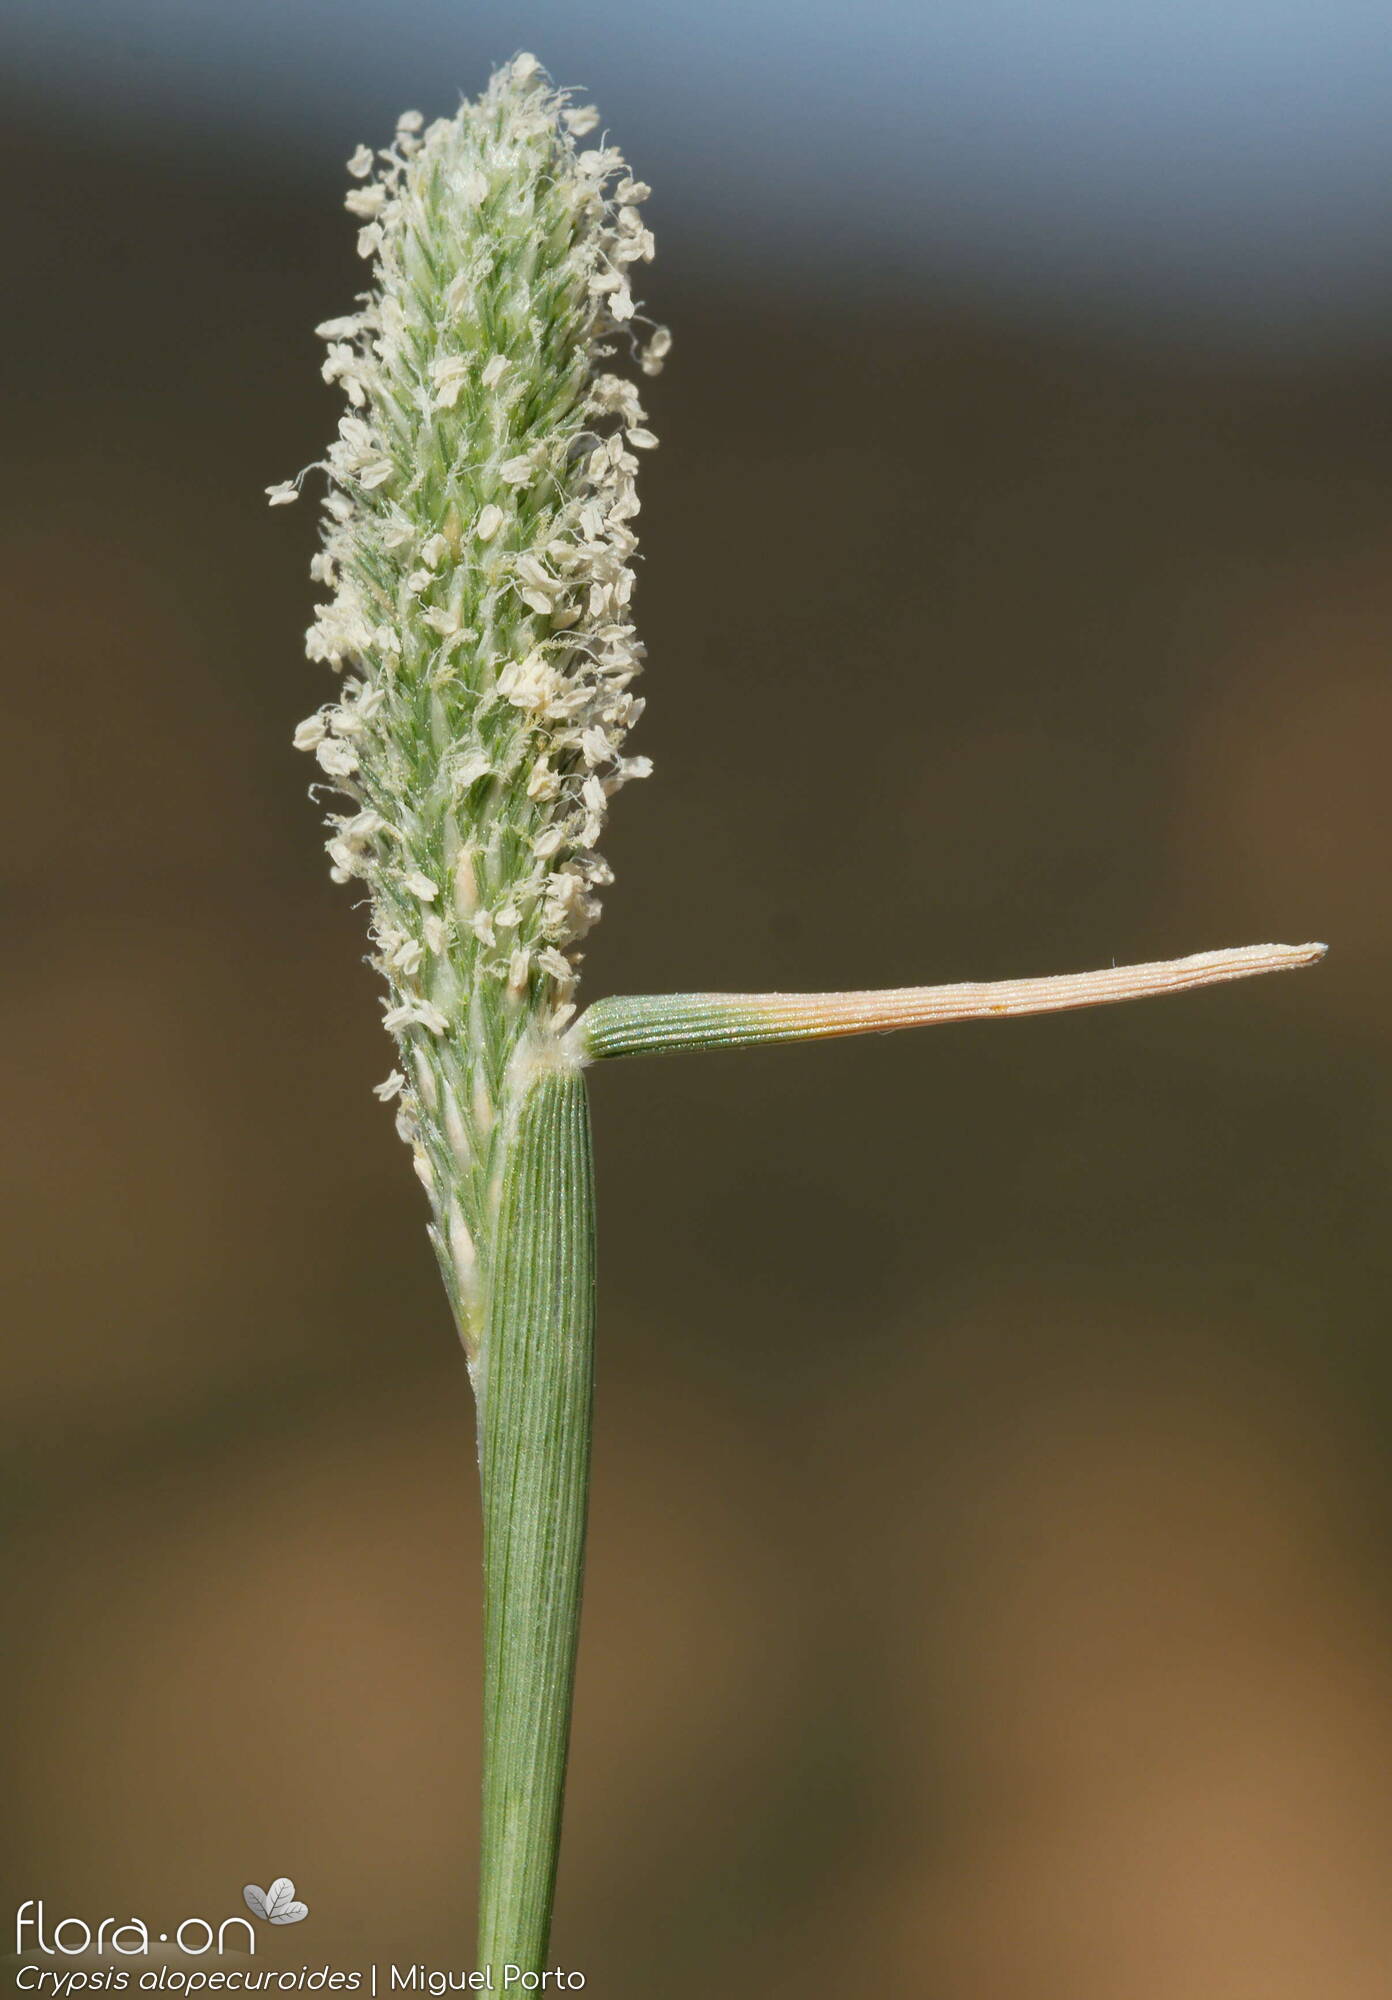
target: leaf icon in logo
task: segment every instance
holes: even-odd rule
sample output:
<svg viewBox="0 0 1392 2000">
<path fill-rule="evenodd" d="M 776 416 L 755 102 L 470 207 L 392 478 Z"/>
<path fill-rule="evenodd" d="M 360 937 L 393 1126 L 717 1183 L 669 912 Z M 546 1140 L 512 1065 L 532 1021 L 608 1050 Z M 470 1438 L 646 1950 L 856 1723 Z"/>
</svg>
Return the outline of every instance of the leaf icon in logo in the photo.
<svg viewBox="0 0 1392 2000">
<path fill-rule="evenodd" d="M 253 1914 L 274 1925 L 285 1925 L 302 1921 L 308 1914 L 308 1907 L 304 1902 L 295 1900 L 294 1885 L 290 1878 L 283 1877 L 274 1879 L 267 1891 L 253 1884 L 246 1885 L 243 1892 L 245 1902 Z"/>
</svg>

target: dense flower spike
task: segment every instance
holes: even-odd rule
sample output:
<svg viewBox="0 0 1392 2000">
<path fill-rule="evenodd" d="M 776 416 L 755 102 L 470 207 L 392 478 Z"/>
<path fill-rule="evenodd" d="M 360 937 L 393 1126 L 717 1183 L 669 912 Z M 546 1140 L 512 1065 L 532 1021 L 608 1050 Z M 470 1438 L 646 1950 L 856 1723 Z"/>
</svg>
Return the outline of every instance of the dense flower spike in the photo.
<svg viewBox="0 0 1392 2000">
<path fill-rule="evenodd" d="M 307 636 L 307 654 L 344 675 L 341 696 L 299 725 L 294 738 L 351 804 L 332 818 L 328 852 L 335 881 L 363 880 L 371 897 L 374 962 L 389 984 L 385 1018 L 402 1055 L 388 1090 L 435 1212 L 432 1234 L 467 1350 L 476 1357 L 505 1151 L 525 1080 L 557 1055 L 570 1016 L 579 949 L 612 874 L 597 848 L 611 794 L 651 767 L 622 748 L 644 705 L 631 690 L 643 656 L 630 619 L 638 452 L 655 445 L 634 383 L 605 368 L 619 341 L 653 375 L 671 343 L 661 328 L 640 339 L 631 278 L 654 249 L 639 209 L 648 192 L 611 147 L 579 148 L 599 116 L 552 89 L 534 58 L 522 55 L 495 75 L 483 97 L 425 129 L 419 112 L 403 114 L 390 149 L 352 155 L 347 203 L 374 280 L 354 313 L 323 324 L 325 380 L 340 384 L 350 404 L 328 453 L 324 535 L 311 575 L 330 592 Z M 267 489 L 272 506 L 295 499 L 296 481 Z"/>
</svg>

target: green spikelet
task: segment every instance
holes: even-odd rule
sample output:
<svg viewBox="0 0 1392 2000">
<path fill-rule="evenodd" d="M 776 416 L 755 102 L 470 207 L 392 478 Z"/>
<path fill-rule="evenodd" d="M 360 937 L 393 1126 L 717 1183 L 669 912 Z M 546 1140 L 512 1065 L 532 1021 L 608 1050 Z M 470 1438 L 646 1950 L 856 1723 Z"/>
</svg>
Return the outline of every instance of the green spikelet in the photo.
<svg viewBox="0 0 1392 2000">
<path fill-rule="evenodd" d="M 389 985 L 386 1019 L 403 1061 L 381 1094 L 400 1093 L 399 1122 L 434 1210 L 431 1234 L 472 1367 L 478 1365 L 508 1146 L 528 1080 L 572 1015 L 578 949 L 612 875 L 597 848 L 610 794 L 649 765 L 623 754 L 624 736 L 643 708 L 631 689 L 643 655 L 630 620 L 638 452 L 655 444 L 633 383 L 605 370 L 618 341 L 655 373 L 669 342 L 660 328 L 638 346 L 630 274 L 654 247 L 638 208 L 646 193 L 613 149 L 578 147 L 598 115 L 553 91 L 531 56 L 500 70 L 482 97 L 423 131 L 419 113 L 405 114 L 390 150 L 354 155 L 349 203 L 374 280 L 355 313 L 324 325 L 326 378 L 341 383 L 351 405 L 328 452 L 325 529 L 312 574 L 332 592 L 310 628 L 306 650 L 344 675 L 342 694 L 295 733 L 352 807 L 333 817 L 328 848 L 335 878 L 367 883 L 375 962 Z M 273 504 L 295 496 L 292 483 L 269 490 Z"/>
</svg>

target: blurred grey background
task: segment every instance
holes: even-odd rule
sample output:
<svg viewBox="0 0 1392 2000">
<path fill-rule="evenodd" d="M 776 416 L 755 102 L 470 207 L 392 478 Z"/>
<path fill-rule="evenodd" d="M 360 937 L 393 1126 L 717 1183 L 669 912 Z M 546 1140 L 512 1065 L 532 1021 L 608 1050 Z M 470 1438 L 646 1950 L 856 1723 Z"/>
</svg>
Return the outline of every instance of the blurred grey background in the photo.
<svg viewBox="0 0 1392 2000">
<path fill-rule="evenodd" d="M 715 4 L 662 8 L 10 2 L 4 56 L 7 706 L 6 1378 L 10 1625 L 3 1913 L 33 1895 L 55 1916 L 232 1914 L 244 1882 L 291 1874 L 312 1918 L 262 1947 L 265 1963 L 471 1962 L 478 1748 L 478 1530 L 469 1399 L 406 1158 L 368 1088 L 389 1066 L 357 911 L 329 882 L 290 729 L 324 691 L 302 654 L 312 510 L 267 514 L 261 489 L 316 457 L 338 414 L 311 332 L 360 286 L 340 163 L 409 104 L 436 116 L 522 46 L 590 93 L 654 197 L 649 307 L 675 329 L 642 514 L 650 783 L 623 798 L 607 848 L 620 876 L 585 967 L 588 991 L 865 985 L 1052 972 L 1266 939 L 1331 941 L 1319 971 L 1130 1009 L 803 1049 L 618 1066 L 594 1079 L 602 1232 L 598 1480 L 557 1954 L 607 2000 L 742 1991 L 1021 2000 L 1376 2000 L 1392 1965 L 1392 1383 L 1387 1344 L 1389 622 L 1392 618 L 1392 42 L 1384 9 L 1350 4 Z"/>
</svg>

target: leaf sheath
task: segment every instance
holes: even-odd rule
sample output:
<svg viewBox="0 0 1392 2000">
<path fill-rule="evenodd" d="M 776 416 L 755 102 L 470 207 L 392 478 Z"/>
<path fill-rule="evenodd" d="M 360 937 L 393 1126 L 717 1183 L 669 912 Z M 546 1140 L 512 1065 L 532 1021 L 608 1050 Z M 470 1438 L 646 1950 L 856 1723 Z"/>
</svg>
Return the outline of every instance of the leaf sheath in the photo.
<svg viewBox="0 0 1392 2000">
<path fill-rule="evenodd" d="M 499 1988 L 505 1962 L 534 1974 L 544 1966 L 549 1936 L 563 1798 L 582 1584 L 592 1411 L 594 1232 L 592 1155 L 586 1094 L 578 1069 L 542 1072 L 524 1102 L 504 1184 L 480 1381 L 485 1583 L 483 1808 L 478 1967 L 491 1967 Z"/>
</svg>

